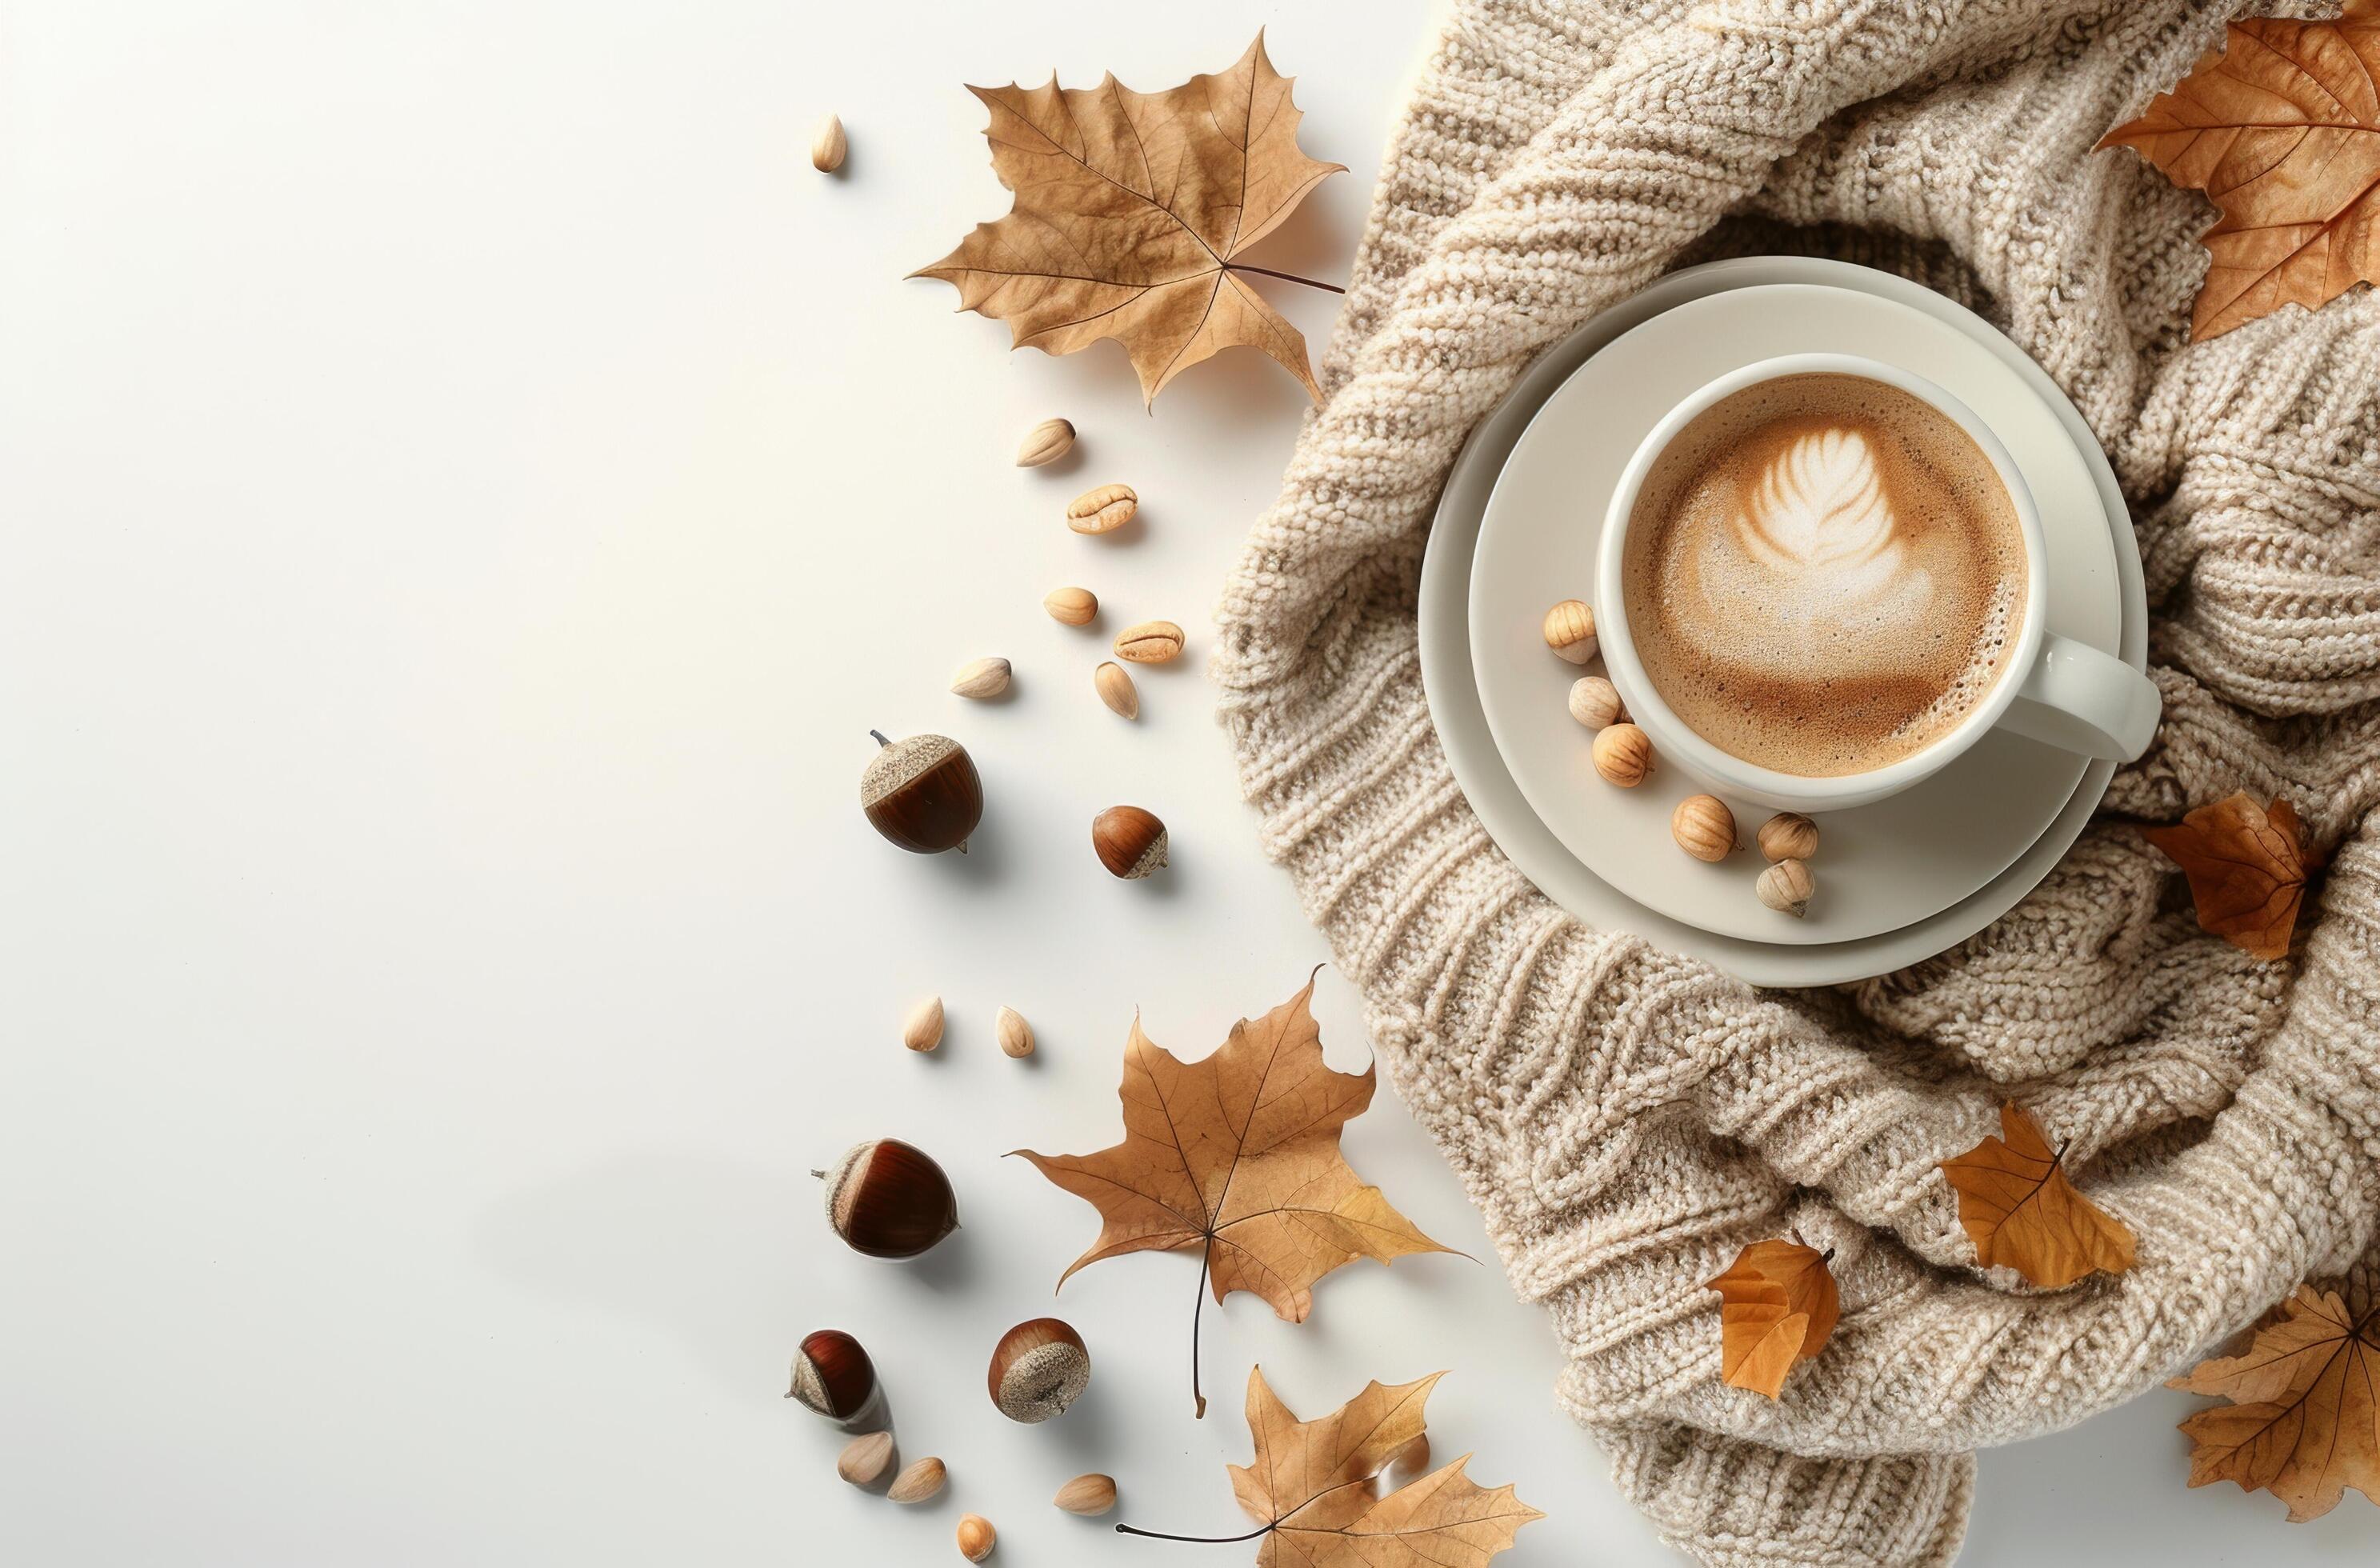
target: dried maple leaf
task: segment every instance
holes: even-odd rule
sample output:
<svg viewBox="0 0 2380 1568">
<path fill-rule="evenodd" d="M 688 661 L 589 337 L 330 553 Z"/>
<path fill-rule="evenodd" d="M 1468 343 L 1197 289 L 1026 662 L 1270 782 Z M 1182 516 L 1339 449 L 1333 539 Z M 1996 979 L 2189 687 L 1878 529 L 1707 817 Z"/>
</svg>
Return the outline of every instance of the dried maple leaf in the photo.
<svg viewBox="0 0 2380 1568">
<path fill-rule="evenodd" d="M 1828 1256 L 1796 1241 L 1765 1240 L 1744 1246 L 1731 1265 L 1705 1287 L 1721 1294 L 1722 1367 L 1726 1383 L 1776 1399 L 1791 1368 L 1801 1360 L 1815 1358 L 1831 1336 L 1840 1314 L 1840 1295 L 1827 1265 Z"/>
<path fill-rule="evenodd" d="M 2057 1289 L 2095 1271 L 2120 1272 L 2132 1267 L 2136 1242 L 2129 1228 L 2091 1203 L 2067 1178 L 2062 1166 L 2063 1147 L 2053 1152 L 2030 1112 L 2011 1103 L 2001 1108 L 2002 1136 L 1985 1136 L 1973 1150 L 1939 1164 L 1958 1197 L 1961 1220 L 1973 1244 L 1981 1265 L 2012 1267 L 2034 1285 Z"/>
<path fill-rule="evenodd" d="M 2311 22 L 2259 18 L 2230 23 L 2225 46 L 2202 58 L 2183 80 L 2154 101 L 2143 116 L 2110 132 L 2099 145 L 2134 147 L 2179 186 L 2204 189 L 2218 207 L 2219 220 L 2203 237 L 2211 263 L 2194 310 L 2192 339 L 2204 340 L 2289 304 L 2318 307 L 2361 283 L 2380 282 L 2380 0 L 2351 0 L 2337 21 Z"/>
<path fill-rule="evenodd" d="M 1236 1023 L 1224 1044 L 1204 1059 L 1186 1064 L 1148 1039 L 1135 1017 L 1120 1084 L 1126 1134 L 1118 1145 L 1086 1156 L 1049 1156 L 1020 1149 L 1050 1181 L 1091 1203 L 1102 1215 L 1102 1232 L 1060 1280 L 1094 1262 L 1136 1251 L 1202 1248 L 1202 1277 L 1220 1304 L 1232 1290 L 1260 1295 L 1285 1320 L 1303 1321 L 1311 1311 L 1313 1282 L 1360 1256 L 1386 1262 L 1409 1254 L 1447 1250 L 1423 1234 L 1349 1167 L 1337 1147 L 1341 1129 L 1369 1104 L 1377 1075 L 1338 1073 L 1323 1063 L 1318 1027 L 1308 1009 L 1312 978 L 1299 993 L 1258 1020 Z M 1201 1416 L 1206 1404 L 1196 1388 L 1196 1316 L 1194 1311 L 1194 1396 Z"/>
<path fill-rule="evenodd" d="M 1510 1486 L 1483 1489 L 1463 1473 L 1469 1454 L 1378 1498 L 1370 1484 L 1425 1428 L 1424 1404 L 1441 1374 L 1391 1388 L 1371 1381 L 1355 1398 L 1323 1418 L 1301 1423 L 1253 1369 L 1248 1383 L 1246 1417 L 1256 1449 L 1250 1466 L 1228 1466 L 1237 1501 L 1262 1527 L 1239 1538 L 1190 1538 L 1119 1525 L 1119 1533 L 1166 1539 L 1261 1540 L 1256 1562 L 1263 1568 L 1476 1568 L 1512 1545 L 1520 1526 L 1544 1515 L 1518 1501 Z"/>
<path fill-rule="evenodd" d="M 977 227 L 946 258 L 910 275 L 941 278 L 959 288 L 962 308 L 1010 322 L 1014 343 L 1063 355 L 1110 336 L 1126 347 L 1148 401 L 1183 370 L 1231 346 L 1257 346 L 1284 366 L 1320 401 L 1301 334 L 1246 284 L 1250 273 L 1313 283 L 1241 261 L 1247 249 L 1278 226 L 1319 181 L 1344 167 L 1309 158 L 1297 146 L 1292 80 L 1275 72 L 1259 36 L 1233 67 L 1152 95 L 1132 91 L 1108 74 L 1095 90 L 1008 87 L 968 89 L 989 107 L 994 172 L 1017 197 L 1009 215 Z"/>
<path fill-rule="evenodd" d="M 2245 1490 L 2266 1489 L 2288 1504 L 2290 1522 L 2304 1522 L 2331 1511 L 2350 1486 L 2380 1502 L 2380 1304 L 2366 1303 L 2355 1311 L 2339 1293 L 2301 1285 L 2240 1355 L 2210 1359 L 2168 1386 L 2196 1393 L 2226 1397 L 2234 1403 L 2199 1411 L 2180 1424 L 2193 1444 L 2190 1487 L 2232 1479 Z"/>
<path fill-rule="evenodd" d="M 2146 828 L 2143 835 L 2186 871 L 2201 926 L 2261 959 L 2282 958 L 2288 954 L 2307 881 L 2307 864 L 2294 807 L 2284 797 L 2277 797 L 2269 810 L 2259 808 L 2248 794 L 2241 792 L 2189 813 L 2179 825 Z"/>
</svg>

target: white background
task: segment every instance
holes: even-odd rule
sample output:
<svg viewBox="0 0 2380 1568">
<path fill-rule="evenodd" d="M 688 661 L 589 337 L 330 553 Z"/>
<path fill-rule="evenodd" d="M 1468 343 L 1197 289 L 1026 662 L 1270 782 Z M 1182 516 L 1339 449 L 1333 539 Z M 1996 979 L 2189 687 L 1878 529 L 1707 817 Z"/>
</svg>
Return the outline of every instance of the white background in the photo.
<svg viewBox="0 0 2380 1568">
<path fill-rule="evenodd" d="M 1388 1095 L 1345 1138 L 1354 1163 L 1460 1258 L 1345 1270 L 1297 1328 L 1245 1296 L 1206 1315 L 1209 1419 L 1189 1418 L 1190 1260 L 1140 1256 L 1089 1270 L 1055 1302 L 1094 1347 L 1093 1390 L 1062 1421 L 1013 1428 L 984 1399 L 983 1362 L 1001 1328 L 1038 1312 L 1096 1220 L 1003 1150 L 1089 1150 L 1114 1136 L 1116 1059 L 1135 1005 L 1157 1040 L 1194 1055 L 1292 991 L 1324 951 L 1257 847 L 1202 682 L 1209 605 L 1293 442 L 1302 396 L 1253 352 L 1194 369 L 1146 416 L 1119 349 L 1048 360 L 907 273 L 1004 208 L 964 83 L 1119 75 L 1151 88 L 1230 63 L 1261 23 L 1307 115 L 1305 146 L 1348 164 L 1258 259 L 1343 278 L 1392 109 L 1427 32 L 1420 0 L 1168 7 L 1080 4 L 170 3 L 67 0 L 0 7 L 0 1560 L 36 1565 L 942 1562 L 962 1508 L 991 1515 L 1011 1564 L 1244 1562 L 1252 1549 L 1126 1543 L 1045 1501 L 1080 1469 L 1121 1477 L 1127 1520 L 1178 1532 L 1242 1531 L 1220 1465 L 1246 1456 L 1238 1392 L 1254 1360 L 1308 1414 L 1382 1380 L 1451 1369 L 1431 1407 L 1438 1448 L 1544 1509 L 1510 1563 L 1668 1562 L 1549 1393 L 1559 1361 L 1542 1314 L 1512 1299 L 1454 1181 Z M 2232 1489 L 2184 1491 L 2183 1398 L 2159 1393 L 2063 1437 L 1986 1457 L 1970 1562 L 2369 1561 L 2374 1515 L 2359 1499 L 2311 1528 Z M 796 1337 L 824 1323 L 857 1329 L 887 1375 L 905 1452 L 947 1458 L 951 1490 L 907 1512 L 834 1480 L 835 1433 L 778 1397 Z M 956 1178 L 966 1228 L 919 1265 L 860 1259 L 827 1236 L 808 1168 L 877 1133 L 922 1143 Z M 963 736 L 992 802 L 970 858 L 905 857 L 867 831 L 853 800 L 872 726 Z M 1062 581 L 1093 586 L 1117 625 L 1162 614 L 1193 629 L 1192 657 L 1145 677 L 1139 724 L 1109 716 L 1087 686 L 1103 638 L 1049 622 L 1038 601 Z M 1091 859 L 1086 823 L 1119 799 L 1157 809 L 1178 847 L 1162 881 L 1116 884 Z M 1109 479 L 1140 488 L 1144 523 L 1101 541 L 1060 526 L 1066 498 Z M 1014 699 L 972 708 L 942 689 L 954 664 L 993 651 L 1017 662 Z M 1024 429 L 1057 412 L 1084 431 L 1076 458 L 1036 473 L 1009 463 Z M 1318 1001 L 1334 1062 L 1366 1058 L 1352 991 L 1326 972 Z M 938 990 L 953 1021 L 936 1058 L 899 1049 L 901 1012 Z M 811 124 L 834 108 L 851 128 L 841 178 L 807 166 Z M 990 1043 L 999 1003 L 1030 1016 L 1043 1050 L 1020 1066 Z M 1333 298 L 1267 285 L 1320 350 Z"/>
</svg>

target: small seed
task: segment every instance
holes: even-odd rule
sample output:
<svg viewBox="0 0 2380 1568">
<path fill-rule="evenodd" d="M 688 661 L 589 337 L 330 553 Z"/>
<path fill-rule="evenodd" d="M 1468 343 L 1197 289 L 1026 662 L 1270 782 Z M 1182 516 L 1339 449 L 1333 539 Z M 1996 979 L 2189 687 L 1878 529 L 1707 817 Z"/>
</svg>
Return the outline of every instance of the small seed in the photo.
<svg viewBox="0 0 2380 1568">
<path fill-rule="evenodd" d="M 1713 796 L 1696 795 L 1681 801 L 1674 810 L 1671 823 L 1673 838 L 1682 849 L 1697 859 L 1715 863 L 1724 859 L 1736 849 L 1734 819 L 1728 807 Z"/>
<path fill-rule="evenodd" d="M 1103 662 L 1094 672 L 1095 687 L 1102 702 L 1112 711 L 1129 720 L 1137 718 L 1139 703 L 1135 686 L 1128 673 L 1114 662 Z"/>
<path fill-rule="evenodd" d="M 1654 770 L 1654 757 L 1649 739 L 1642 729 L 1629 723 L 1614 723 L 1597 733 L 1592 747 L 1592 761 L 1597 774 L 1607 782 L 1622 788 L 1635 787 Z"/>
<path fill-rule="evenodd" d="M 1134 662 L 1153 664 L 1168 662 L 1181 654 L 1185 640 L 1182 626 L 1169 621 L 1151 621 L 1137 624 L 1118 634 L 1113 645 L 1117 656 Z"/>
<path fill-rule="evenodd" d="M 1069 586 L 1051 590 L 1043 601 L 1044 608 L 1053 619 L 1070 626 L 1081 626 L 1088 624 L 1098 614 L 1098 599 L 1088 589 Z"/>
<path fill-rule="evenodd" d="M 903 1044 L 912 1051 L 929 1052 L 939 1048 L 944 1031 L 945 1016 L 942 1000 L 936 995 L 928 997 L 915 1006 L 905 1020 L 902 1031 Z"/>
<path fill-rule="evenodd" d="M 1068 1513 L 1088 1517 L 1104 1514 L 1115 1507 L 1118 1496 L 1116 1484 L 1111 1477 L 1098 1473 L 1087 1473 L 1072 1479 L 1060 1489 L 1053 1500 L 1055 1506 Z"/>
<path fill-rule="evenodd" d="M 868 1487 L 880 1480 L 889 1468 L 893 1457 L 893 1439 L 888 1431 L 876 1431 L 855 1439 L 842 1451 L 837 1463 L 838 1473 L 844 1480 L 856 1486 Z"/>
<path fill-rule="evenodd" d="M 1600 730 L 1620 719 L 1622 706 L 1615 687 L 1605 677 L 1590 675 L 1579 678 L 1572 686 L 1568 698 L 1569 711 L 1575 721 L 1590 730 Z"/>
<path fill-rule="evenodd" d="M 1546 615 L 1542 628 L 1544 639 L 1548 647 L 1563 659 L 1575 664 L 1585 664 L 1596 657 L 1598 646 L 1595 619 L 1590 606 L 1579 600 L 1567 600 L 1554 606 Z"/>
<path fill-rule="evenodd" d="M 1767 907 L 1802 918 L 1815 893 L 1815 881 L 1806 865 L 1800 860 L 1788 858 L 1769 866 L 1758 877 L 1755 891 L 1760 900 Z"/>
<path fill-rule="evenodd" d="M 1012 665 L 1006 658 L 987 657 L 975 660 L 962 666 L 953 675 L 950 690 L 958 695 L 972 699 L 986 699 L 999 696 L 1009 688 L 1012 678 Z"/>
<path fill-rule="evenodd" d="M 1075 444 L 1077 432 L 1070 421 L 1061 418 L 1052 418 L 1037 424 L 1023 440 L 1017 451 L 1016 465 L 1022 467 L 1040 467 L 1063 456 Z"/>
<path fill-rule="evenodd" d="M 944 1463 L 937 1457 L 929 1456 L 916 1461 L 902 1470 L 887 1492 L 888 1499 L 897 1503 L 909 1504 L 926 1501 L 939 1494 L 945 1485 L 947 1472 Z"/>
<path fill-rule="evenodd" d="M 838 115 L 830 113 L 819 125 L 814 134 L 810 153 L 814 167 L 820 171 L 831 173 L 839 168 L 844 161 L 847 152 L 847 138 Z"/>
<path fill-rule="evenodd" d="M 1104 534 L 1120 528 L 1131 520 L 1137 511 L 1136 492 L 1128 485 L 1114 483 L 1098 487 L 1083 493 L 1068 505 L 1066 516 L 1069 527 L 1075 531 L 1085 534 Z"/>
<path fill-rule="evenodd" d="M 961 1554 L 970 1562 L 980 1563 L 991 1554 L 996 1544 L 996 1531 L 990 1523 L 980 1515 L 969 1513 L 963 1516 L 956 1529 L 956 1544 Z"/>
<path fill-rule="evenodd" d="M 1032 1055 L 1037 1048 L 1032 1029 L 1025 1018 L 1011 1007 L 1002 1005 L 996 1015 L 996 1038 L 1001 1049 L 1008 1057 L 1019 1059 Z"/>
<path fill-rule="evenodd" d="M 1772 862 L 1792 859 L 1807 861 L 1814 857 L 1818 848 L 1819 835 L 1816 824 L 1808 817 L 1800 813 L 1787 812 L 1771 817 L 1758 831 L 1757 840 L 1762 855 Z"/>
</svg>

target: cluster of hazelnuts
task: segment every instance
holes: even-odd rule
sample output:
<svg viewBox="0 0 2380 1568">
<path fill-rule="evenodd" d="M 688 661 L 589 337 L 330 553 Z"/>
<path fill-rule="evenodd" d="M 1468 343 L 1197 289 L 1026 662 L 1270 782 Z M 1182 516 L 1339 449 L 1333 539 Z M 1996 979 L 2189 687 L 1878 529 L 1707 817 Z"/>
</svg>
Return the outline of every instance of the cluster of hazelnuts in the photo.
<svg viewBox="0 0 2380 1568">
<path fill-rule="evenodd" d="M 880 748 L 864 771 L 860 790 L 863 811 L 870 824 L 889 842 L 916 854 L 938 854 L 951 849 L 964 854 L 983 816 L 984 797 L 979 775 L 964 745 L 945 735 L 925 734 L 895 742 L 871 731 Z M 1133 805 L 1109 807 L 1094 819 L 1091 831 L 1094 852 L 1107 871 L 1120 880 L 1139 880 L 1167 867 L 1170 845 L 1166 827 L 1154 814 Z"/>
<path fill-rule="evenodd" d="M 825 1183 L 825 1210 L 832 1230 L 851 1249 L 876 1258 L 910 1258 L 930 1250 L 958 1227 L 954 1190 L 941 1165 L 923 1151 L 899 1139 L 879 1138 L 853 1147 L 828 1170 L 813 1173 Z M 839 1329 L 820 1329 L 805 1336 L 794 1355 L 788 1397 L 848 1430 L 859 1431 L 838 1457 L 837 1473 L 853 1485 L 871 1489 L 893 1471 L 894 1443 L 874 1362 L 856 1337 Z M 992 1404 L 1012 1420 L 1031 1425 L 1061 1415 L 1084 1392 L 1090 1378 L 1090 1358 L 1080 1334 L 1062 1319 L 1039 1318 L 1014 1325 L 992 1347 L 986 1386 Z M 884 1495 L 897 1503 L 922 1503 L 941 1492 L 949 1473 L 941 1458 L 917 1458 L 894 1475 Z M 1061 1509 L 1086 1516 L 1112 1510 L 1118 1494 L 1111 1477 L 1089 1473 L 1066 1483 L 1053 1501 Z M 997 1536 L 992 1525 L 979 1514 L 966 1513 L 956 1527 L 959 1550 L 972 1562 L 989 1556 Z"/>
</svg>

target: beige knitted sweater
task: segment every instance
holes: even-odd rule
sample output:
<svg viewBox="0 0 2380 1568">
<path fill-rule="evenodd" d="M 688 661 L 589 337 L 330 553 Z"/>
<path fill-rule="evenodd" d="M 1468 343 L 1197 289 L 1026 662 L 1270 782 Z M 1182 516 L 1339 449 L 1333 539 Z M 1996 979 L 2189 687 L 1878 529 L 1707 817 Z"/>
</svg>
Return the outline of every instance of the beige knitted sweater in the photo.
<svg viewBox="0 0 2380 1568">
<path fill-rule="evenodd" d="M 1483 1208 L 1517 1291 L 1548 1307 L 1570 1362 L 1559 1397 L 1602 1440 L 1620 1484 L 1674 1541 L 1710 1563 L 1938 1563 L 1955 1554 L 1971 1497 L 1974 1448 L 2065 1427 L 2131 1396 L 2252 1319 L 2304 1276 L 2347 1271 L 2373 1245 L 2380 1187 L 2380 308 L 2363 295 L 2185 346 L 2206 204 L 2097 139 L 2216 44 L 2228 6 L 2165 0 L 1462 0 L 1395 135 L 1316 413 L 1227 592 L 1218 664 L 1225 720 L 1266 838 L 1366 999 L 1389 1074 Z M 1986 313 L 2046 366 L 2084 410 L 2131 495 L 2149 586 L 2165 723 L 2150 755 L 2119 774 L 2098 821 L 2039 890 L 1982 935 L 1912 970 L 1826 993 L 1759 992 L 1623 932 L 1586 930 L 1536 891 L 1495 848 L 1460 795 L 1430 725 L 1416 663 L 1415 582 L 1435 495 L 1463 438 L 1537 351 L 1682 259 L 1779 249 L 1840 255 L 1911 273 Z M 2010 1096 L 2034 1107 L 2094 1197 L 2139 1234 L 2138 1267 L 2050 1294 L 1977 1269 L 1936 1162 L 1977 1142 Z M 2237 789 L 2288 793 L 2333 863 L 2289 962 L 2259 963 L 2197 930 L 2180 878 L 2122 820 L 2165 820 Z M 1834 1252 L 1845 1312 L 1833 1343 L 1773 1402 L 1721 1386 L 1713 1277 L 1745 1242 L 1791 1229 Z"/>
</svg>

